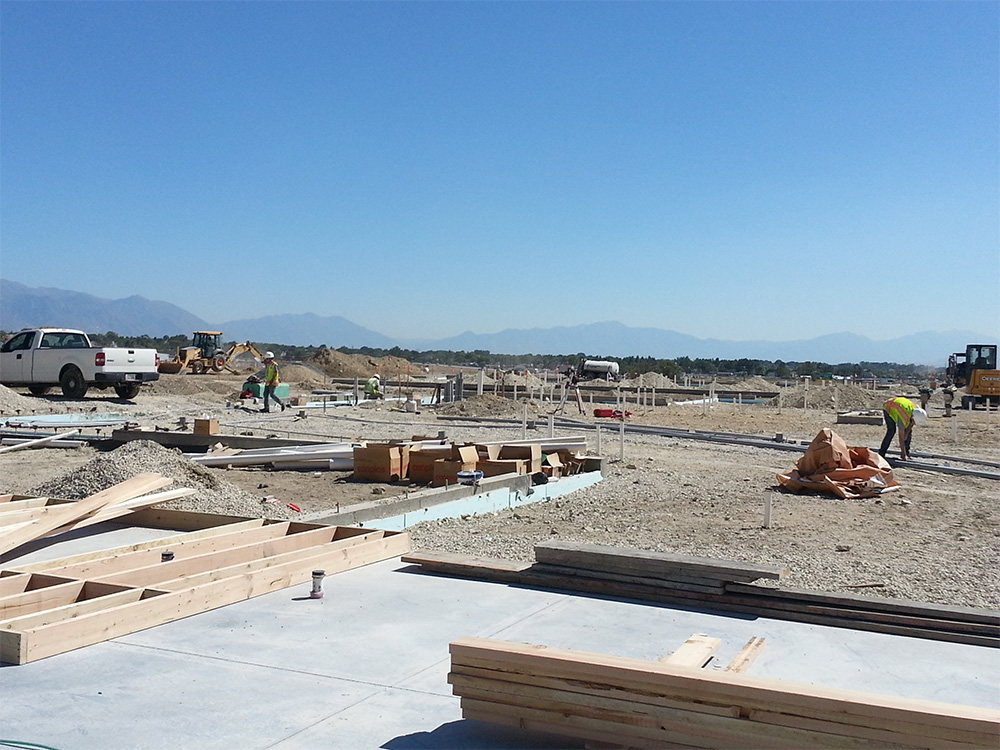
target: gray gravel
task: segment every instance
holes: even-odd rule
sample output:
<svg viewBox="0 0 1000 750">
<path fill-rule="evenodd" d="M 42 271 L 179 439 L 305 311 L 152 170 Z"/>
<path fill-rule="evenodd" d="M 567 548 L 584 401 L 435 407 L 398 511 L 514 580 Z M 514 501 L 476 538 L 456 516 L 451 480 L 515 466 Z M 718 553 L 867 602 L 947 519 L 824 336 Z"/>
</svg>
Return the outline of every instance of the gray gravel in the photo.
<svg viewBox="0 0 1000 750">
<path fill-rule="evenodd" d="M 280 504 L 262 503 L 260 497 L 249 493 L 231 483 L 219 479 L 207 470 L 184 457 L 179 450 L 164 447 L 151 441 L 140 440 L 127 443 L 112 451 L 98 455 L 87 464 L 32 489 L 31 494 L 71 499 L 86 497 L 142 473 L 155 472 L 174 479 L 176 483 L 164 489 L 185 487 L 197 490 L 197 494 L 164 503 L 157 506 L 163 508 L 241 516 L 287 519 L 293 517 L 293 511 Z"/>
</svg>

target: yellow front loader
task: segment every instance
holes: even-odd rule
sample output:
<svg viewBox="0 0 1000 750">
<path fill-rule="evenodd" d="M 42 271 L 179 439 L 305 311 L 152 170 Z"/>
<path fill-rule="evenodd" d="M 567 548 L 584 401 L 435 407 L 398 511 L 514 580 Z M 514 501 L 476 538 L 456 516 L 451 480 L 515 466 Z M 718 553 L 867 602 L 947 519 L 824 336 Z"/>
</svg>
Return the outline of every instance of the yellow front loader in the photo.
<svg viewBox="0 0 1000 750">
<path fill-rule="evenodd" d="M 221 344 L 222 332 L 212 331 L 194 331 L 192 345 L 178 348 L 174 358 L 169 361 L 161 362 L 158 369 L 160 373 L 175 374 L 185 371 L 196 374 L 227 371 L 234 374 L 238 372 L 230 367 L 232 360 L 241 353 L 249 352 L 259 360 L 263 360 L 263 354 L 250 342 L 236 343 L 223 351 Z"/>
</svg>

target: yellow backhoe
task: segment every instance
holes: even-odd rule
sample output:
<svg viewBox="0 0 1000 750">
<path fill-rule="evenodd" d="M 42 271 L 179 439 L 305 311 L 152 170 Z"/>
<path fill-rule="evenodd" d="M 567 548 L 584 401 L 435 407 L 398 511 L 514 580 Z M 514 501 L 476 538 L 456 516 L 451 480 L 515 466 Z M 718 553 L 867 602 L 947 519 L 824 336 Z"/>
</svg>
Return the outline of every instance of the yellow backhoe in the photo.
<svg viewBox="0 0 1000 750">
<path fill-rule="evenodd" d="M 227 371 L 231 373 L 238 373 L 229 365 L 241 353 L 249 353 L 259 360 L 263 360 L 263 355 L 251 342 L 235 343 L 227 349 L 221 347 L 221 331 L 194 331 L 192 345 L 178 348 L 172 360 L 160 362 L 159 373 L 176 374 L 186 370 L 193 374 Z"/>
</svg>

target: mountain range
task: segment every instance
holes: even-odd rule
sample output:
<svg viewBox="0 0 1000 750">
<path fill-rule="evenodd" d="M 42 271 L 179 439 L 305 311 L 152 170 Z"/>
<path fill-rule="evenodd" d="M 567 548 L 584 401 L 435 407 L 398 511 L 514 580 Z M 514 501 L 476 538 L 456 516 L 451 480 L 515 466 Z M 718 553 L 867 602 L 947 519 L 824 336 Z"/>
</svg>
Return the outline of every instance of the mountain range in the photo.
<svg viewBox="0 0 1000 750">
<path fill-rule="evenodd" d="M 395 338 L 363 327 L 343 317 L 308 314 L 282 314 L 223 322 L 208 322 L 171 303 L 149 300 L 137 295 L 111 301 L 84 293 L 50 288 L 31 288 L 13 281 L 0 279 L 0 329 L 10 331 L 41 325 L 56 325 L 103 333 L 111 330 L 124 336 L 170 336 L 205 329 L 223 331 L 225 340 L 264 342 L 271 344 L 391 348 L 395 346 L 420 350 L 485 351 L 506 354 L 569 354 L 581 352 L 594 356 L 613 357 L 635 356 L 781 360 L 788 362 L 817 361 L 831 363 L 871 361 L 943 366 L 950 352 L 964 350 L 966 343 L 993 343 L 990 337 L 972 331 L 926 332 L 878 342 L 861 335 L 846 332 L 793 341 L 735 341 L 699 338 L 666 329 L 631 327 L 613 321 L 565 327 L 514 329 L 485 334 L 470 332 L 439 340 L 411 340 Z"/>
</svg>

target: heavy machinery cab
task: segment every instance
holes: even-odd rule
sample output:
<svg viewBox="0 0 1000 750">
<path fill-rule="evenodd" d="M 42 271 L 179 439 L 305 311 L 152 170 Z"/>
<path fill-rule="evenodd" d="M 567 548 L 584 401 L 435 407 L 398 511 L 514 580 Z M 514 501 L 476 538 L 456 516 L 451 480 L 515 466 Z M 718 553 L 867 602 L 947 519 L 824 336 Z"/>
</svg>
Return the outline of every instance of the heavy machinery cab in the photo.
<svg viewBox="0 0 1000 750">
<path fill-rule="evenodd" d="M 972 379 L 972 371 L 977 370 L 997 370 L 997 344 L 970 344 L 964 353 L 960 352 L 953 354 L 949 357 L 948 378 L 957 387 L 966 387 Z"/>
<path fill-rule="evenodd" d="M 210 331 L 195 331 L 193 335 L 192 346 L 201 350 L 201 357 L 207 359 L 214 358 L 216 354 L 221 353 L 221 340 L 222 332 Z"/>
<path fill-rule="evenodd" d="M 965 388 L 966 394 L 962 398 L 962 408 L 972 408 L 980 404 L 1000 404 L 1000 372 L 997 368 L 997 344 L 970 344 L 964 353 L 956 353 L 949 356 L 948 378 L 956 387 Z"/>
</svg>

